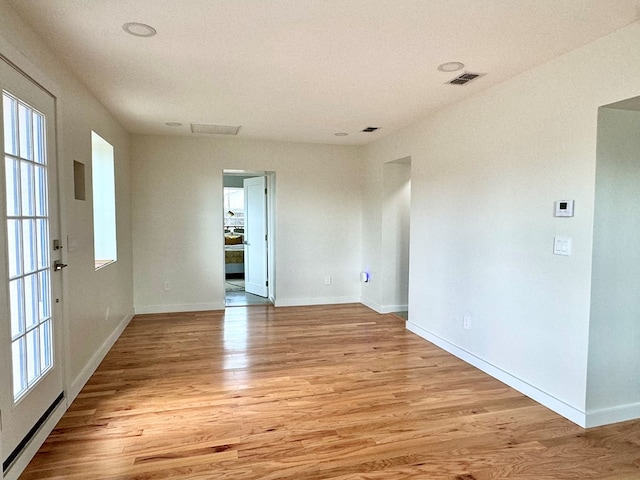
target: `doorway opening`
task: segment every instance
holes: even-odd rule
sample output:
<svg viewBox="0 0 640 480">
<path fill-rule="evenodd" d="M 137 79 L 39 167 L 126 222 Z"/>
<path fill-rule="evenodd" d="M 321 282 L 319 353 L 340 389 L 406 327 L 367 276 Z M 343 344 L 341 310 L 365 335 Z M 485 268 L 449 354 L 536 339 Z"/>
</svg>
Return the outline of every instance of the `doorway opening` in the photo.
<svg viewBox="0 0 640 480">
<path fill-rule="evenodd" d="M 273 174 L 269 172 L 239 171 L 224 170 L 223 175 L 223 214 L 225 303 L 227 307 L 271 304 L 274 300 L 273 271 L 273 243 L 271 238 L 273 202 L 271 193 L 274 182 Z"/>
<path fill-rule="evenodd" d="M 411 199 L 411 157 L 407 157 L 383 164 L 383 192 L 384 198 L 382 216 L 382 260 L 383 284 L 382 299 L 383 313 L 391 313 L 403 319 L 408 321 L 409 285 L 410 215 Z"/>
</svg>

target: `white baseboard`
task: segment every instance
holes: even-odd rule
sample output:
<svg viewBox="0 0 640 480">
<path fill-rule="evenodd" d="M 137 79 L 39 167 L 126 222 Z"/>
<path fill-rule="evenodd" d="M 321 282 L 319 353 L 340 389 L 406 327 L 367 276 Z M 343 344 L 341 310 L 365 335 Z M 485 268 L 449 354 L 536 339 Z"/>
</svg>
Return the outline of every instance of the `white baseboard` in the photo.
<svg viewBox="0 0 640 480">
<path fill-rule="evenodd" d="M 360 303 L 372 309 L 378 313 L 382 314 L 386 314 L 395 312 L 408 311 L 408 304 L 398 305 L 381 305 L 368 299 L 364 297 L 360 297 Z"/>
<path fill-rule="evenodd" d="M 382 313 L 382 306 L 364 297 L 360 297 L 360 303 L 377 312 L 378 313 Z"/>
<path fill-rule="evenodd" d="M 579 410 L 554 397 L 532 385 L 493 365 L 457 346 L 431 333 L 419 326 L 411 322 L 407 322 L 407 329 L 441 348 L 446 351 L 472 365 L 548 408 L 571 421 L 584 428 L 588 426 L 586 413 Z"/>
<path fill-rule="evenodd" d="M 277 298 L 275 303 L 275 307 L 294 306 L 329 305 L 334 304 L 360 303 L 360 298 L 356 296 L 346 296 L 342 297 L 324 297 L 302 298 L 289 298 L 285 299 Z"/>
<path fill-rule="evenodd" d="M 634 420 L 640 418 L 640 403 L 634 403 L 636 404 L 623 405 L 621 406 L 604 409 L 588 411 L 585 428 L 591 428 L 625 421 Z"/>
<path fill-rule="evenodd" d="M 397 312 L 408 311 L 408 305 L 383 305 L 378 313 L 385 314 Z"/>
<path fill-rule="evenodd" d="M 92 357 L 84 368 L 68 387 L 66 392 L 68 405 L 70 405 L 77 396 L 98 367 L 104 358 L 133 318 L 133 314 L 129 314 L 123 318 L 116 328 Z"/>
<path fill-rule="evenodd" d="M 187 312 L 202 311 L 221 310 L 225 310 L 225 302 L 218 302 L 214 303 L 183 304 L 165 305 L 135 306 L 135 314 L 149 314 L 172 313 Z"/>
</svg>

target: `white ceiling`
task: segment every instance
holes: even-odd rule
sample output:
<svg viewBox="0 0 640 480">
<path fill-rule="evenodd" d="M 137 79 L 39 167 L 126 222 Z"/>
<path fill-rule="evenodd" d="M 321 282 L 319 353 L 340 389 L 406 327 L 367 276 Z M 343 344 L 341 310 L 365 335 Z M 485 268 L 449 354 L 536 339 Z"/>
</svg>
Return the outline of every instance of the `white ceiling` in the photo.
<svg viewBox="0 0 640 480">
<path fill-rule="evenodd" d="M 342 144 L 363 144 L 392 132 L 436 110 L 511 77 L 635 21 L 640 0 L 101 0 L 8 0 L 19 13 L 131 133 L 190 135 L 189 123 L 241 125 L 239 137 Z M 141 22 L 153 26 L 159 32 L 152 38 L 133 37 L 121 29 L 125 22 Z M 466 70 L 487 74 L 466 86 L 453 86 L 445 83 Z M 437 70 L 438 64 L 455 60 L 467 65 L 461 73 L 444 73 Z M 375 133 L 360 133 L 367 126 L 382 127 Z M 182 127 L 167 127 L 164 122 L 182 122 Z M 333 136 L 337 132 L 350 133 L 344 137 Z"/>
</svg>

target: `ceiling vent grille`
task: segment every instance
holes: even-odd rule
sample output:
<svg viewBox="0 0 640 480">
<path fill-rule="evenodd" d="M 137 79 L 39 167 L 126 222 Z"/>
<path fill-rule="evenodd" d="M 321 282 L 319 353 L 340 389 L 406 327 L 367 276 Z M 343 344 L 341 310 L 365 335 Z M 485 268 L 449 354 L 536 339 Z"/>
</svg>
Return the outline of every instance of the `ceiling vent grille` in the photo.
<svg viewBox="0 0 640 480">
<path fill-rule="evenodd" d="M 365 132 L 368 133 L 373 132 L 379 129 L 381 127 L 366 127 L 366 128 L 361 131 L 361 132 Z"/>
<path fill-rule="evenodd" d="M 241 126 L 213 125 L 215 124 L 191 124 L 191 129 L 192 133 L 210 134 L 221 135 L 237 135 L 237 134 Z"/>
<path fill-rule="evenodd" d="M 482 76 L 482 74 L 466 72 L 456 77 L 448 82 L 447 81 L 448 84 L 457 85 L 464 85 L 481 76 Z"/>
</svg>

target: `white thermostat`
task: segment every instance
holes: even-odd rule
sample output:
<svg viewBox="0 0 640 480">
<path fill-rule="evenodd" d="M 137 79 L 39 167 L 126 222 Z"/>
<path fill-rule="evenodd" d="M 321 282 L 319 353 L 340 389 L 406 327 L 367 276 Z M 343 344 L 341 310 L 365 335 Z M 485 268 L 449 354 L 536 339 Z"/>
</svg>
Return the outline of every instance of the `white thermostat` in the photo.
<svg viewBox="0 0 640 480">
<path fill-rule="evenodd" d="M 574 213 L 574 200 L 559 200 L 555 202 L 555 217 L 573 217 Z"/>
</svg>

